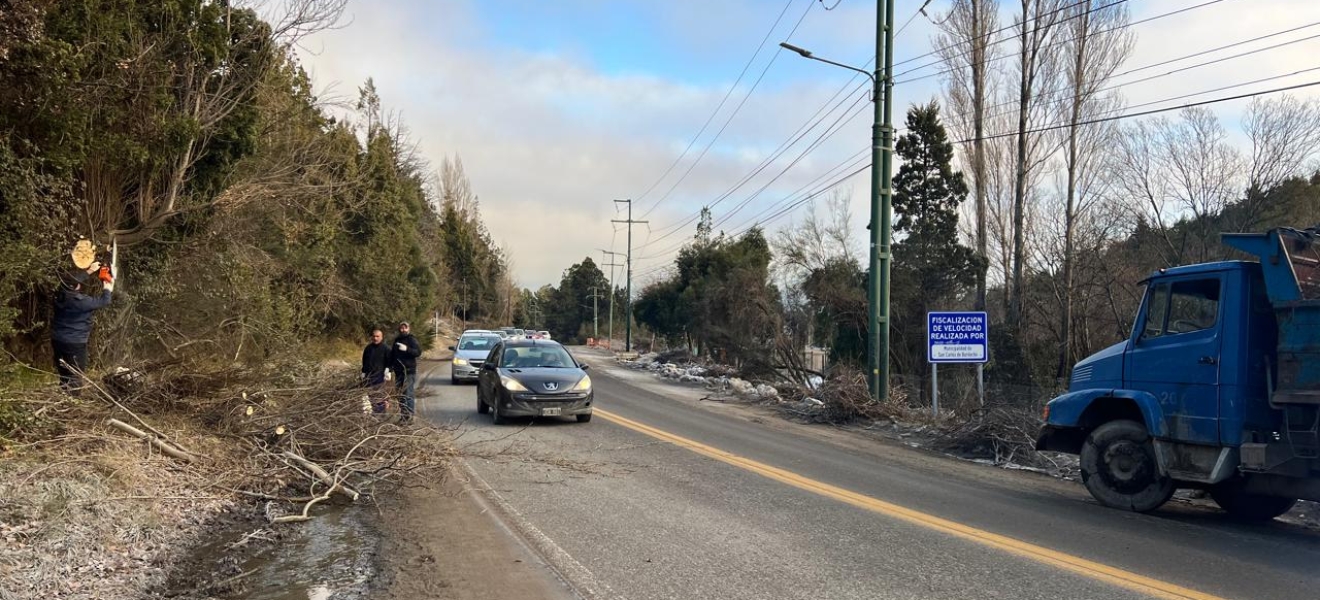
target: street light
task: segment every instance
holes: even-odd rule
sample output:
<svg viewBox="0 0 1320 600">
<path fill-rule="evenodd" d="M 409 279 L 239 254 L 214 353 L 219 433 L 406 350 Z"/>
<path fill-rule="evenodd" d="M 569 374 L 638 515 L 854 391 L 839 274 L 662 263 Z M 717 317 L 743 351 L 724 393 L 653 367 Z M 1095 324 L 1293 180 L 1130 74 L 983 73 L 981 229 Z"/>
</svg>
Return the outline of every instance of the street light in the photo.
<svg viewBox="0 0 1320 600">
<path fill-rule="evenodd" d="M 874 85 L 876 81 L 876 76 L 870 72 L 853 66 L 818 57 L 808 50 L 782 41 L 779 45 L 783 48 L 794 52 L 805 58 L 836 66 L 859 73 L 869 78 Z"/>
<path fill-rule="evenodd" d="M 859 68 L 814 56 L 811 51 L 784 42 L 779 45 L 805 58 L 822 62 L 866 75 L 872 81 L 874 109 L 872 144 L 870 243 L 868 281 L 868 386 L 874 398 L 880 402 L 887 401 L 889 393 L 889 367 L 891 231 L 893 137 L 892 114 L 892 73 L 894 0 L 877 0 L 876 70 L 874 74 Z"/>
</svg>

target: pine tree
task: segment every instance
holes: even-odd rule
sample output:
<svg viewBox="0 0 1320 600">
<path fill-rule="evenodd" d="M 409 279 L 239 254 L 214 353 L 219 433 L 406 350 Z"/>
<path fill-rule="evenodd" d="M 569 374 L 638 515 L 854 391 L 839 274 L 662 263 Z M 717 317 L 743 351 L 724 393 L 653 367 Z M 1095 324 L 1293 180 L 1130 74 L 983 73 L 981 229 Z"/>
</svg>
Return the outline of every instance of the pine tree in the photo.
<svg viewBox="0 0 1320 600">
<path fill-rule="evenodd" d="M 968 196 L 968 187 L 962 174 L 953 169 L 954 149 L 940 120 L 938 104 L 932 102 L 924 106 L 914 106 L 909 110 L 906 121 L 908 132 L 897 141 L 896 152 L 904 161 L 894 179 L 895 232 L 903 238 L 894 245 L 894 307 L 895 325 L 903 339 L 913 346 L 910 356 L 925 355 L 915 347 L 924 341 L 925 312 L 948 307 L 976 284 L 977 274 L 985 268 L 984 261 L 969 247 L 960 242 L 958 231 L 958 209 Z M 926 366 L 908 364 L 906 369 L 924 372 Z"/>
</svg>

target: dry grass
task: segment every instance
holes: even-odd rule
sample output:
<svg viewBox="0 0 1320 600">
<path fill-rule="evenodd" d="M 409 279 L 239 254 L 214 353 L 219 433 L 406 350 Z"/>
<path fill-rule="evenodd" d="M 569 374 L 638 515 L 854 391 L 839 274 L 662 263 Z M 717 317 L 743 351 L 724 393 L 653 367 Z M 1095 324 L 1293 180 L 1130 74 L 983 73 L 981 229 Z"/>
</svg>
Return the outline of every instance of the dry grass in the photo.
<svg viewBox="0 0 1320 600">
<path fill-rule="evenodd" d="M 379 487 L 440 478 L 452 452 L 446 432 L 406 425 L 362 413 L 363 390 L 356 387 L 351 371 L 315 369 L 295 364 L 250 368 L 169 362 L 143 365 L 99 380 L 80 400 L 48 391 L 0 392 L 4 403 L 24 415 L 0 443 L 0 591 L 14 591 L 21 598 L 135 598 L 163 586 L 170 562 L 201 539 L 213 517 L 232 511 L 263 515 L 272 520 L 295 520 L 301 514 L 314 515 L 316 503 L 347 502 L 345 489 L 361 493 L 358 501 L 369 501 Z M 146 443 L 106 424 L 110 417 L 124 421 L 192 454 L 190 461 L 167 457 Z M 290 454 L 314 463 L 327 477 L 321 477 Z"/>
</svg>

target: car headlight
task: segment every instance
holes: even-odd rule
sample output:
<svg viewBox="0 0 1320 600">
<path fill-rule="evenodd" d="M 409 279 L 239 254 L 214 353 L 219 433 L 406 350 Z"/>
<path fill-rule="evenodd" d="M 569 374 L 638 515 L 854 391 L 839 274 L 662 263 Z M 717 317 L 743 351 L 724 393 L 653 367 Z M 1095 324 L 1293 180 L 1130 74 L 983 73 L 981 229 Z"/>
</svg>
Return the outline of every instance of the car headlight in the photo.
<svg viewBox="0 0 1320 600">
<path fill-rule="evenodd" d="M 591 379 L 588 375 L 584 375 L 574 388 L 574 391 L 590 391 L 592 384 Z"/>
<path fill-rule="evenodd" d="M 527 391 L 527 388 L 515 379 L 502 375 L 501 380 L 502 385 L 509 391 Z"/>
<path fill-rule="evenodd" d="M 453 360 L 453 364 L 456 365 L 467 365 L 468 361 L 464 359 L 455 357 Z"/>
</svg>

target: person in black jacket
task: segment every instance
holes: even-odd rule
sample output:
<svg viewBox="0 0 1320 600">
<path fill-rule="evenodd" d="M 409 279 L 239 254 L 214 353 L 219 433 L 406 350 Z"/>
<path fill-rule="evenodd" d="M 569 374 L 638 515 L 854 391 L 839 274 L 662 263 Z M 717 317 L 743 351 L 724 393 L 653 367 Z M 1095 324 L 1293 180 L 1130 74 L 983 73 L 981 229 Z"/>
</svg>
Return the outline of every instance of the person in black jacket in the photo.
<svg viewBox="0 0 1320 600">
<path fill-rule="evenodd" d="M 379 392 L 386 379 L 385 374 L 389 364 L 390 346 L 384 343 L 383 333 L 379 328 L 371 331 L 370 343 L 365 346 L 362 355 L 361 377 L 363 386 L 368 388 L 374 392 Z M 384 396 L 378 393 L 369 393 L 372 397 L 372 412 L 381 413 L 385 412 L 387 406 Z"/>
<path fill-rule="evenodd" d="M 396 389 L 401 395 L 400 409 L 402 423 L 410 421 L 415 411 L 416 359 L 421 353 L 420 343 L 410 332 L 410 323 L 402 322 L 399 326 L 399 333 L 394 339 L 390 349 L 389 362 L 395 381 Z"/>
<path fill-rule="evenodd" d="M 94 298 L 83 293 L 83 284 L 89 279 L 89 275 L 100 270 L 100 264 L 95 262 L 84 272 L 75 271 L 64 276 L 60 292 L 55 302 L 51 339 L 55 366 L 59 376 L 60 386 L 67 394 L 78 395 L 84 385 L 83 374 L 87 367 L 87 346 L 94 311 L 106 307 L 111 303 L 114 282 L 104 282 L 102 292 Z"/>
</svg>

